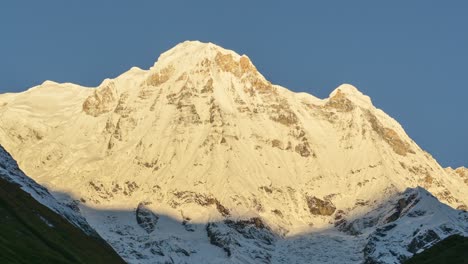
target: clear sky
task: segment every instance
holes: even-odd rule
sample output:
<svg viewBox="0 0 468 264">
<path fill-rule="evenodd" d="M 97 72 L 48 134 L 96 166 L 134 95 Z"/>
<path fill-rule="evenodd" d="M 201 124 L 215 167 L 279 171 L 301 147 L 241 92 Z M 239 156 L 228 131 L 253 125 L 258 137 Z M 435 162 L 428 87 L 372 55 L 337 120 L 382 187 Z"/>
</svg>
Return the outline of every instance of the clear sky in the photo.
<svg viewBox="0 0 468 264">
<path fill-rule="evenodd" d="M 96 86 L 105 78 L 114 77 L 134 66 L 148 69 L 162 52 L 185 40 L 198 40 L 214 43 L 249 56 L 260 71 L 271 81 L 295 91 L 305 91 L 322 98 L 326 96 L 341 83 L 351 83 L 373 99 L 374 104 L 399 121 L 411 137 L 424 149 L 431 153 L 444 166 L 468 166 L 468 1 L 432 1 L 428 0 L 398 1 L 332 1 L 203 1 L 95 0 L 91 1 L 12 0 L 0 2 L 0 93 L 25 90 L 46 80 L 77 83 L 88 86 Z"/>
</svg>

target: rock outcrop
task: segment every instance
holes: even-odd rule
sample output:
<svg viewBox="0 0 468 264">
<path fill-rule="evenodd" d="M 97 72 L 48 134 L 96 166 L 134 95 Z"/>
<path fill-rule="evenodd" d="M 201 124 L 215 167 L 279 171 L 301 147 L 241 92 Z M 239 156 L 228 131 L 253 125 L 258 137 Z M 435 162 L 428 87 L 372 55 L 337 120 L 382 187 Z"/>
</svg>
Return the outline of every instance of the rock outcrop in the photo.
<svg viewBox="0 0 468 264">
<path fill-rule="evenodd" d="M 159 217 L 155 214 L 148 208 L 146 207 L 145 203 L 139 203 L 137 208 L 136 211 L 136 220 L 139 226 L 145 230 L 148 234 L 153 232 L 155 230 Z"/>
<path fill-rule="evenodd" d="M 329 216 L 333 214 L 335 212 L 336 208 L 330 201 L 325 201 L 313 196 L 311 197 L 309 196 L 305 199 L 307 199 L 307 204 L 311 214 L 318 215 Z"/>
</svg>

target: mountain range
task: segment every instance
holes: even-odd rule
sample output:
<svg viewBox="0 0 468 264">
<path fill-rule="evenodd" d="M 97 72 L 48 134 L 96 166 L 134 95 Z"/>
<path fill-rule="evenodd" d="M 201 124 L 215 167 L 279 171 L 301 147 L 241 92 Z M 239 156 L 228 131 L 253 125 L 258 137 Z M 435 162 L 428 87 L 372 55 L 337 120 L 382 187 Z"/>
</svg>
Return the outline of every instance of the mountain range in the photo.
<svg viewBox="0 0 468 264">
<path fill-rule="evenodd" d="M 296 93 L 268 81 L 257 69 L 248 57 L 209 43 L 188 40 L 162 54 L 152 68 L 144 70 L 135 67 L 113 79 L 106 79 L 97 87 L 84 87 L 69 83 L 45 82 L 24 92 L 0 95 L 0 142 L 11 154 L 25 173 L 47 189 L 62 204 L 74 205 L 76 216 L 88 223 L 127 263 L 400 263 L 451 235 L 468 236 L 468 168 L 444 168 L 408 136 L 398 122 L 373 105 L 371 99 L 352 85 L 344 84 L 335 89 L 328 98 L 321 99 L 306 93 Z"/>
</svg>

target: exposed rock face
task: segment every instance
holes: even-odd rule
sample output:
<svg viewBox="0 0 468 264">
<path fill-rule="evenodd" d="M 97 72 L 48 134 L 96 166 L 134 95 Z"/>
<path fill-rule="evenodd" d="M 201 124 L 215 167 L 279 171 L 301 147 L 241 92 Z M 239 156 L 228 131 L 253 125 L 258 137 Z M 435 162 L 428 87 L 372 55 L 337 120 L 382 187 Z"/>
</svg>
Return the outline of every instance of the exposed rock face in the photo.
<svg viewBox="0 0 468 264">
<path fill-rule="evenodd" d="M 260 218 L 252 218 L 252 219 L 232 221 L 234 220 L 227 220 L 222 223 L 209 223 L 206 227 L 207 234 L 211 244 L 212 244 L 223 249 L 227 256 L 238 261 L 246 261 L 249 263 L 272 263 L 272 255 L 276 238 L 268 227 L 263 222 Z M 249 261 L 249 259 L 254 260 L 253 262 Z"/>
<path fill-rule="evenodd" d="M 431 230 L 427 230 L 427 231 L 421 234 L 419 234 L 411 240 L 411 243 L 407 246 L 408 251 L 414 254 L 428 245 L 432 244 L 441 240 L 439 236 L 435 231 Z"/>
<path fill-rule="evenodd" d="M 394 209 L 392 214 L 384 221 L 387 223 L 389 223 L 395 221 L 400 218 L 404 211 L 404 210 L 408 210 L 408 206 L 414 203 L 416 203 L 418 202 L 416 193 L 406 198 L 403 198 L 399 199 Z"/>
<path fill-rule="evenodd" d="M 83 104 L 83 111 L 88 114 L 96 117 L 100 115 L 111 111 L 114 109 L 118 96 L 113 82 L 106 83 L 106 85 L 95 90 L 94 94 L 86 99 Z"/>
<path fill-rule="evenodd" d="M 466 186 L 468 186 L 468 168 L 462 167 L 455 169 L 449 167 L 445 169 L 445 170 L 449 175 L 457 180 L 459 180 Z M 466 202 L 457 201 L 460 203 L 456 206 L 457 209 L 466 211 L 468 210 L 468 206 Z M 451 196 L 449 190 L 446 190 L 443 195 Z"/>
<path fill-rule="evenodd" d="M 189 257 L 197 251 L 192 250 L 188 250 L 175 243 L 172 241 L 166 239 L 163 240 L 147 242 L 144 244 L 144 248 L 150 251 L 153 256 L 161 258 L 162 256 L 163 262 L 162 263 L 173 263 L 174 257 L 170 255 L 174 255 L 182 259 Z M 167 252 L 169 252 L 172 254 L 167 256 Z M 144 259 L 144 256 L 140 256 L 141 259 Z M 172 258 L 172 262 L 171 261 Z"/>
<path fill-rule="evenodd" d="M 213 80 L 214 79 L 210 78 L 203 87 L 203 90 L 202 88 L 201 93 L 212 93 L 214 90 L 213 84 Z"/>
<path fill-rule="evenodd" d="M 235 75 L 233 76 L 240 77 L 246 73 L 250 73 L 254 74 L 258 72 L 255 67 L 251 62 L 245 55 L 240 57 L 240 59 L 235 59 L 232 54 L 225 54 L 218 52 L 215 57 L 215 61 L 222 71 L 230 72 Z"/>
<path fill-rule="evenodd" d="M 311 151 L 308 142 L 304 142 L 295 146 L 295 151 L 298 153 L 303 157 L 309 157 L 311 155 Z"/>
<path fill-rule="evenodd" d="M 165 68 L 164 68 L 159 72 L 153 73 L 155 74 L 150 75 L 146 81 L 146 85 L 151 86 L 159 86 L 169 80 L 174 71 L 174 67 L 171 65 Z"/>
<path fill-rule="evenodd" d="M 455 170 L 451 169 L 450 170 L 451 173 L 461 178 L 466 185 L 468 185 L 468 168 L 462 167 L 460 167 L 456 169 Z"/>
<path fill-rule="evenodd" d="M 330 201 L 325 201 L 320 199 L 316 197 L 312 197 L 308 196 L 307 199 L 307 204 L 311 213 L 315 215 L 319 215 L 328 216 L 332 215 L 335 212 L 336 208 Z"/>
<path fill-rule="evenodd" d="M 275 121 L 288 127 L 294 125 L 298 123 L 298 119 L 295 113 L 291 110 L 286 102 L 282 102 L 284 103 L 274 104 L 269 106 L 273 109 L 273 112 L 270 118 Z"/>
<path fill-rule="evenodd" d="M 205 207 L 214 205 L 216 209 L 221 215 L 225 216 L 229 216 L 230 213 L 228 209 L 224 206 L 215 198 L 211 196 L 197 193 L 193 192 L 186 191 L 184 192 L 174 192 L 174 198 L 170 203 L 172 207 L 177 207 L 182 204 L 194 203 Z"/>
<path fill-rule="evenodd" d="M 139 203 L 137 208 L 136 211 L 136 220 L 139 226 L 145 230 L 148 234 L 151 233 L 155 230 L 159 217 L 156 215 L 148 208 L 146 206 L 144 203 Z"/>
<path fill-rule="evenodd" d="M 345 94 L 340 91 L 342 90 L 338 90 L 336 94 L 328 100 L 328 101 L 325 106 L 329 108 L 333 108 L 341 112 L 349 112 L 356 108 L 355 107 L 353 103 L 347 98 Z"/>
<path fill-rule="evenodd" d="M 396 132 L 395 130 L 388 128 L 384 127 L 380 122 L 374 115 L 369 112 L 367 112 L 368 119 L 371 125 L 373 130 L 386 142 L 391 146 L 395 153 L 404 156 L 409 153 L 414 154 L 415 152 L 411 148 L 408 143 L 403 141 Z"/>
</svg>

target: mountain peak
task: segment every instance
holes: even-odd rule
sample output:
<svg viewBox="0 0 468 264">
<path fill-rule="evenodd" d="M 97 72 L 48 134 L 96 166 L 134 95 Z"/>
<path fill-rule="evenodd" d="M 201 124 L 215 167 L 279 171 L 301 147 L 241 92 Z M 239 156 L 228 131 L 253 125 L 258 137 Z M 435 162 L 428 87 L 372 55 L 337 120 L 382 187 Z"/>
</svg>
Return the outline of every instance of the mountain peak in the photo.
<svg viewBox="0 0 468 264">
<path fill-rule="evenodd" d="M 40 85 L 57 85 L 58 83 L 54 81 L 50 80 L 46 80 Z"/>
<path fill-rule="evenodd" d="M 372 105 L 372 102 L 369 96 L 365 95 L 354 86 L 346 83 L 339 86 L 330 94 L 329 98 L 345 97 L 350 100 L 359 105 L 364 106 L 368 105 Z"/>
<path fill-rule="evenodd" d="M 257 73 L 257 71 L 255 67 L 246 55 L 241 55 L 231 50 L 226 49 L 212 43 L 206 43 L 198 41 L 186 41 L 179 44 L 167 51 L 161 54 L 157 61 L 152 69 L 162 69 L 175 66 L 182 72 L 187 72 L 199 68 L 216 67 L 221 70 L 231 72 L 238 77 L 244 73 L 249 72 Z"/>
<path fill-rule="evenodd" d="M 240 55 L 231 50 L 228 50 L 221 47 L 210 42 L 207 43 L 198 41 L 187 41 L 180 43 L 175 46 L 167 51 L 162 53 L 155 64 L 155 66 L 158 64 L 164 64 L 168 62 L 185 62 L 183 63 L 197 62 L 201 61 L 205 59 L 214 60 L 214 59 L 218 53 L 229 54 L 235 58 L 240 58 Z"/>
<path fill-rule="evenodd" d="M 226 49 L 220 46 L 210 42 L 192 41 L 185 41 L 176 45 L 172 48 L 165 52 L 161 54 L 161 57 L 168 55 L 182 54 L 185 55 L 190 54 L 194 55 L 198 55 L 202 53 L 206 55 L 209 54 L 215 54 L 218 52 L 226 53 L 230 53 L 234 55 L 241 56 L 235 52 L 231 50 Z"/>
</svg>

